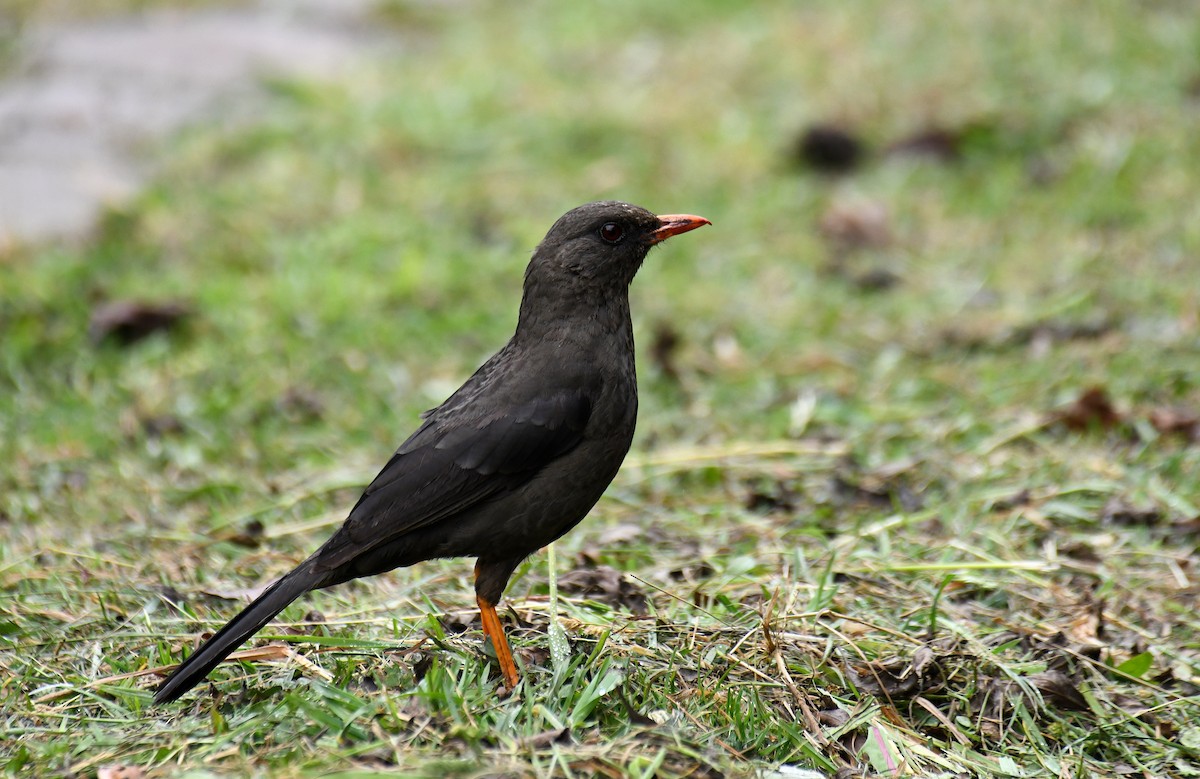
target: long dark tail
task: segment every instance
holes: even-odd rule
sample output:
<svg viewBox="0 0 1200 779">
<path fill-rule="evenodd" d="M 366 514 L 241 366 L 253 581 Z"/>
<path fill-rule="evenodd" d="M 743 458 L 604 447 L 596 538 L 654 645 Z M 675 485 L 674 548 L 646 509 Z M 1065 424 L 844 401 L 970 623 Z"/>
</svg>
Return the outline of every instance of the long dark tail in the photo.
<svg viewBox="0 0 1200 779">
<path fill-rule="evenodd" d="M 223 660 L 297 598 L 322 584 L 322 577 L 313 573 L 314 560 L 310 558 L 273 584 L 178 667 L 155 692 L 154 703 L 159 704 L 174 701 L 200 682 Z"/>
</svg>

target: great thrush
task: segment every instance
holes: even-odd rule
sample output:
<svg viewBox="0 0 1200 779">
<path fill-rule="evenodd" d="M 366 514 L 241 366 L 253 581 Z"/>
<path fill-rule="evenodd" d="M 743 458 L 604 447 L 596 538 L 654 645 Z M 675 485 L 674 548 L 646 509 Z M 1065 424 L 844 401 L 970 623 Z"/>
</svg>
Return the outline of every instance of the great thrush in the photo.
<svg viewBox="0 0 1200 779">
<path fill-rule="evenodd" d="M 537 247 L 526 270 L 517 326 L 513 337 L 440 406 L 425 413 L 418 429 L 404 442 L 364 492 L 339 530 L 305 561 L 274 583 L 187 659 L 156 691 L 155 703 L 172 702 L 201 681 L 220 662 L 303 593 L 435 558 L 475 556 L 475 590 L 484 632 L 492 641 L 505 682 L 512 689 L 520 679 L 495 608 L 513 571 L 524 558 L 563 535 L 583 519 L 612 481 L 632 443 L 637 409 L 635 361 L 628 288 L 652 246 L 670 237 L 711 223 L 693 215 L 657 215 L 631 204 L 606 200 L 579 206 L 560 217 Z"/>
</svg>

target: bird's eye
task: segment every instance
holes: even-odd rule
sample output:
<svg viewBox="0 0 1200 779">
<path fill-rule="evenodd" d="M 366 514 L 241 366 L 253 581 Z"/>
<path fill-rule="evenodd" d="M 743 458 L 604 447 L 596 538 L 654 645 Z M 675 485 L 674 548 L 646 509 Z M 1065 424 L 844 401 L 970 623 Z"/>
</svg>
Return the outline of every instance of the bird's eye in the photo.
<svg viewBox="0 0 1200 779">
<path fill-rule="evenodd" d="M 624 229 L 620 224 L 613 222 L 609 222 L 600 227 L 599 232 L 601 239 L 610 244 L 617 244 L 624 236 Z"/>
</svg>

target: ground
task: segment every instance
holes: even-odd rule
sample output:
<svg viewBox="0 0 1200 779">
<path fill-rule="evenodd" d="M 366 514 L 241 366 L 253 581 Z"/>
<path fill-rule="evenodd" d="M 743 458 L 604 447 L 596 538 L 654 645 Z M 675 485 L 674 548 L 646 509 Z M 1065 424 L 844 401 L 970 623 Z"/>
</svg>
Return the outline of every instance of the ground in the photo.
<svg viewBox="0 0 1200 779">
<path fill-rule="evenodd" d="M 889 776 L 1195 776 L 1200 770 L 1200 622 L 1196 614 L 1200 520 L 1200 156 L 1199 23 L 1188 3 L 613 3 L 602 4 L 386 3 L 376 21 L 407 41 L 402 52 L 338 85 L 277 81 L 258 122 L 232 131 L 198 127 L 175 138 L 155 183 L 78 247 L 10 246 L 0 260 L 0 729 L 7 771 L 80 775 L 348 775 L 375 770 L 430 776 L 831 776 L 842 769 Z M 159 675 L 238 610 L 246 595 L 294 565 L 331 532 L 400 439 L 512 331 L 524 261 L 551 221 L 577 203 L 611 196 L 715 223 L 654 250 L 632 289 L 643 394 L 638 437 L 624 470 L 589 518 L 553 550 L 559 599 L 551 608 L 548 555 L 535 555 L 514 576 L 503 610 L 526 681 L 505 697 L 471 606 L 470 560 L 431 563 L 306 597 L 179 705 L 149 705 Z M 564 628 L 569 651 L 550 656 L 553 626 Z"/>
</svg>

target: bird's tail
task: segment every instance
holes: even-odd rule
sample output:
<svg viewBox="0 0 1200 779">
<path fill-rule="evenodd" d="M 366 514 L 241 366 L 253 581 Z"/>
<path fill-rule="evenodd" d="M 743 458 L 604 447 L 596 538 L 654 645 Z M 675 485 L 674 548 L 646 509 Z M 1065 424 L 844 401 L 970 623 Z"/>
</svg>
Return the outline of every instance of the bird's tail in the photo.
<svg viewBox="0 0 1200 779">
<path fill-rule="evenodd" d="M 200 682 L 223 660 L 291 603 L 306 592 L 319 586 L 322 578 L 314 573 L 314 560 L 310 558 L 273 584 L 241 612 L 223 627 L 176 669 L 155 692 L 154 703 L 159 704 L 174 701 Z"/>
</svg>

